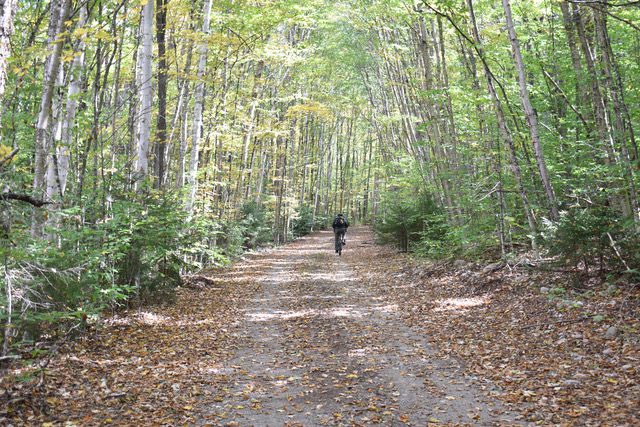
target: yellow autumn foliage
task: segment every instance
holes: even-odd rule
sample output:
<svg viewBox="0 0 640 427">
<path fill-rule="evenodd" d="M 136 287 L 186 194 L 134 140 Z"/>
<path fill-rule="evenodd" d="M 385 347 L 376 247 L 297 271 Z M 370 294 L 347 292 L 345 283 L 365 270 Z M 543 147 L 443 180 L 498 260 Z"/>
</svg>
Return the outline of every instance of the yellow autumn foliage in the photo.
<svg viewBox="0 0 640 427">
<path fill-rule="evenodd" d="M 0 144 L 0 161 L 1 161 L 7 157 L 9 156 L 9 154 L 14 150 L 10 147 L 2 144 Z M 13 159 L 11 159 L 4 165 L 6 165 L 10 164 Z"/>
<path fill-rule="evenodd" d="M 301 117 L 307 114 L 315 115 L 317 117 L 321 119 L 327 120 L 331 120 L 333 118 L 333 114 L 329 107 L 325 105 L 315 101 L 308 101 L 308 102 L 290 107 L 285 115 L 290 118 L 295 117 Z"/>
</svg>

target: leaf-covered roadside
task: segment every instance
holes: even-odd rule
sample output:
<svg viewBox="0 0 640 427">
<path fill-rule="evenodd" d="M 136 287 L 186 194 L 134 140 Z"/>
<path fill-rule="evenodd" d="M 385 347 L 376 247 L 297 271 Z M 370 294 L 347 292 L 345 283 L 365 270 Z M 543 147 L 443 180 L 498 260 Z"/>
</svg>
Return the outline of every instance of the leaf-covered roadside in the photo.
<svg viewBox="0 0 640 427">
<path fill-rule="evenodd" d="M 467 369 L 480 379 L 490 379 L 497 387 L 489 391 L 522 412 L 528 420 L 542 424 L 579 425 L 634 425 L 640 423 L 640 319 L 640 287 L 621 282 L 615 285 L 586 282 L 572 289 L 567 285 L 571 278 L 550 273 L 503 269 L 495 271 L 459 261 L 453 263 L 430 263 L 391 253 L 389 249 L 372 246 L 365 250 L 375 252 L 365 258 L 380 261 L 358 266 L 359 272 L 371 282 L 385 283 L 389 297 L 397 302 L 407 321 L 422 328 L 442 355 L 463 359 Z"/>
<path fill-rule="evenodd" d="M 101 326 L 92 326 L 81 339 L 67 343 L 50 361 L 43 374 L 34 367 L 46 361 L 46 357 L 14 363 L 11 369 L 4 372 L 0 382 L 0 424 L 9 423 L 36 425 L 43 423 L 71 422 L 80 425 L 112 424 L 116 425 L 183 424 L 192 422 L 192 411 L 197 402 L 207 401 L 213 374 L 233 347 L 225 327 L 235 322 L 246 296 L 254 291 L 250 273 L 243 269 L 243 263 L 238 263 L 232 269 L 216 272 L 215 278 L 206 278 L 206 286 L 196 277 L 190 281 L 194 286 L 179 289 L 176 303 L 160 307 L 152 307 L 114 316 Z M 262 256 L 254 255 L 253 261 Z"/>
</svg>

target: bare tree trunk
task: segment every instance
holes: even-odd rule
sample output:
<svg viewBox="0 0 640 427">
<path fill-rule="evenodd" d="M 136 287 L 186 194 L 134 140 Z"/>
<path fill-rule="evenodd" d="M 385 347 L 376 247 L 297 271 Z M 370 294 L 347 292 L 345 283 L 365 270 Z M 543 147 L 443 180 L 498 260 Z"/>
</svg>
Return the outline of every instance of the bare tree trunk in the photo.
<svg viewBox="0 0 640 427">
<path fill-rule="evenodd" d="M 4 95 L 6 84 L 6 75 L 7 61 L 11 54 L 10 39 L 14 31 L 14 18 L 17 7 L 17 0 L 0 0 L 0 100 Z"/>
<path fill-rule="evenodd" d="M 240 179 L 238 180 L 236 192 L 236 197 L 240 198 L 244 192 L 243 190 L 247 172 L 247 165 L 250 143 L 253 136 L 253 131 L 256 119 L 256 112 L 259 101 L 259 95 L 261 83 L 262 73 L 264 66 L 264 61 L 258 61 L 254 75 L 254 80 L 251 98 L 251 104 L 249 114 L 248 122 L 245 123 L 244 128 L 243 149 L 242 162 L 240 170 Z"/>
<path fill-rule="evenodd" d="M 136 146 L 137 157 L 136 164 L 136 182 L 140 181 L 148 176 L 149 148 L 151 129 L 152 114 L 153 90 L 152 84 L 153 72 L 152 68 L 153 62 L 153 33 L 154 11 L 154 0 L 148 0 L 143 8 L 141 24 L 142 42 L 140 60 L 140 85 L 139 89 L 140 105 L 139 117 Z"/>
<path fill-rule="evenodd" d="M 50 50 L 43 78 L 43 93 L 41 99 L 40 110 L 36 125 L 35 158 L 33 189 L 33 197 L 40 198 L 44 195 L 46 166 L 49 148 L 49 136 L 48 132 L 55 81 L 57 78 L 64 41 L 57 42 L 58 35 L 64 31 L 71 7 L 71 0 L 64 0 L 58 10 L 57 3 L 51 2 L 51 16 L 55 23 L 55 29 L 50 36 L 49 42 Z M 32 235 L 37 237 L 42 236 L 43 216 L 38 210 L 34 210 L 34 215 L 32 225 Z"/>
<path fill-rule="evenodd" d="M 304 125 L 304 132 L 302 138 L 303 149 L 302 164 L 302 175 L 300 187 L 299 205 L 302 206 L 305 200 L 305 189 L 307 178 L 308 153 L 309 147 L 310 142 L 309 141 L 309 114 L 307 114 L 305 118 Z"/>
<path fill-rule="evenodd" d="M 604 158 L 605 164 L 609 166 L 617 164 L 619 160 L 615 148 L 614 131 L 612 128 L 606 98 L 601 91 L 595 59 L 595 55 L 586 31 L 584 21 L 585 17 L 581 8 L 577 5 L 573 4 L 576 27 L 582 51 L 584 55 L 591 87 L 591 96 L 593 100 L 593 108 L 598 138 L 603 145 L 606 154 Z M 631 215 L 629 204 L 619 194 L 610 196 L 610 203 L 627 216 Z"/>
<path fill-rule="evenodd" d="M 509 0 L 502 0 L 506 23 L 512 48 L 512 52 L 518 74 L 518 78 L 521 99 L 534 148 L 536 163 L 538 167 L 538 171 L 543 185 L 550 211 L 550 216 L 552 220 L 559 220 L 559 215 L 557 202 L 554 190 L 551 184 L 539 136 L 539 132 L 537 118 L 529 97 L 529 91 L 527 87 L 527 82 L 526 71 L 514 25 Z"/>
<path fill-rule="evenodd" d="M 158 55 L 158 110 L 156 130 L 155 153 L 156 188 L 162 188 L 164 184 L 166 161 L 165 157 L 167 140 L 166 130 L 167 98 L 167 88 L 168 84 L 166 50 L 165 36 L 166 32 L 167 9 L 169 0 L 156 0 L 156 36 Z"/>
<path fill-rule="evenodd" d="M 523 206 L 523 209 L 528 222 L 531 233 L 536 235 L 537 229 L 536 222 L 530 207 L 526 190 L 524 186 L 522 175 L 513 139 L 507 125 L 503 107 L 493 82 L 493 75 L 484 57 L 484 53 L 482 47 L 482 40 L 479 33 L 475 17 L 475 13 L 473 7 L 473 0 L 467 0 L 471 24 L 474 38 L 477 45 L 477 51 L 483 65 L 487 82 L 487 86 L 494 104 L 497 119 L 501 136 L 509 147 L 511 156 L 511 168 L 515 177 Z M 532 247 L 536 249 L 535 239 L 531 239 Z"/>
<path fill-rule="evenodd" d="M 5 313 L 6 319 L 3 332 L 3 344 L 1 356 L 7 356 L 9 353 L 13 328 L 12 324 L 13 312 L 13 291 L 12 278 L 8 266 L 8 259 L 5 255 L 4 264 L 4 271 L 5 293 L 6 302 Z"/>
<path fill-rule="evenodd" d="M 199 157 L 199 141 L 202 134 L 203 120 L 203 113 L 204 91 L 205 85 L 204 78 L 207 62 L 208 46 L 206 40 L 199 45 L 199 59 L 197 75 L 197 83 L 195 89 L 195 98 L 192 134 L 192 144 L 189 168 L 189 172 L 187 176 L 187 183 L 190 187 L 186 205 L 187 212 L 192 211 L 197 189 L 197 177 Z M 210 17 L 212 4 L 212 0 L 206 0 L 204 7 L 202 33 L 206 35 L 209 35 Z"/>
<path fill-rule="evenodd" d="M 627 138 L 633 142 L 632 124 L 629 121 L 629 129 L 622 113 L 626 110 L 626 105 L 624 101 L 623 88 L 619 81 L 614 75 L 615 68 L 613 54 L 610 46 L 608 32 L 606 24 L 606 18 L 603 12 L 594 10 L 596 32 L 600 43 L 602 55 L 602 66 L 605 76 L 605 85 L 607 86 L 613 105 L 615 120 L 615 130 L 614 137 L 617 141 L 621 151 L 621 161 L 624 169 L 623 173 L 627 181 L 631 206 L 631 213 L 637 231 L 640 231 L 640 213 L 636 188 L 634 172 L 631 162 L 627 144 Z"/>
<path fill-rule="evenodd" d="M 49 178 L 54 186 L 54 190 L 48 196 L 58 195 L 62 198 L 65 194 L 69 170 L 71 141 L 73 137 L 73 130 L 78 103 L 78 97 L 80 93 L 85 61 L 85 51 L 86 45 L 84 39 L 80 39 L 76 47 L 76 53 L 69 72 L 69 84 L 67 93 L 66 112 L 61 124 L 60 139 L 60 143 L 58 147 L 54 147 L 53 163 L 48 166 L 53 169 L 53 175 Z M 86 25 L 88 17 L 88 12 L 85 4 L 80 11 L 80 18 L 77 25 L 79 29 Z"/>
<path fill-rule="evenodd" d="M 190 73 L 192 58 L 193 45 L 189 43 L 186 61 L 184 69 L 184 76 L 178 85 L 180 89 L 177 104 L 170 128 L 170 132 L 168 138 L 168 145 L 171 146 L 176 128 L 180 129 L 179 130 L 180 145 L 178 147 L 178 154 L 176 178 L 176 186 L 178 189 L 184 187 L 185 157 L 186 159 L 187 142 L 181 130 L 183 127 L 183 123 L 187 122 L 187 115 L 189 100 L 189 80 L 187 77 Z"/>
<path fill-rule="evenodd" d="M 576 27 L 573 18 L 569 9 L 569 4 L 566 0 L 560 1 L 560 7 L 563 18 L 563 22 L 568 44 L 570 50 L 573 68 L 576 75 L 576 83 L 575 88 L 578 107 L 583 109 L 591 104 L 588 91 L 584 83 L 584 75 L 578 47 L 579 40 L 576 39 Z M 593 120 L 593 114 L 590 112 L 587 118 L 591 121 Z M 576 127 L 576 138 L 579 134 L 578 127 Z M 590 131 L 588 127 L 586 131 Z"/>
</svg>

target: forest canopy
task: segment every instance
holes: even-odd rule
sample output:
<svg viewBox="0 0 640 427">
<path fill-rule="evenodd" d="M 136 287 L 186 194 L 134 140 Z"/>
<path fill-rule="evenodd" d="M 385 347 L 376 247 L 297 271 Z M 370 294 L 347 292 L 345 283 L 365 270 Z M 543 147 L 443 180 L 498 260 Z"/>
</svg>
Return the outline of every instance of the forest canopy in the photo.
<svg viewBox="0 0 640 427">
<path fill-rule="evenodd" d="M 168 298 L 184 273 L 226 263 L 246 250 L 287 241 L 328 225 L 335 212 L 344 212 L 353 223 L 371 223 L 382 237 L 409 251 L 435 258 L 456 257 L 513 260 L 524 252 L 536 260 L 543 257 L 587 273 L 593 271 L 636 274 L 640 266 L 637 129 L 640 118 L 640 9 L 632 1 L 442 0 L 293 1 L 131 0 L 5 0 L 1 5 L 0 62 L 1 131 L 0 136 L 0 260 L 0 321 L 3 325 L 3 355 L 18 341 L 40 333 L 36 325 L 56 320 L 72 321 L 134 301 Z"/>
</svg>

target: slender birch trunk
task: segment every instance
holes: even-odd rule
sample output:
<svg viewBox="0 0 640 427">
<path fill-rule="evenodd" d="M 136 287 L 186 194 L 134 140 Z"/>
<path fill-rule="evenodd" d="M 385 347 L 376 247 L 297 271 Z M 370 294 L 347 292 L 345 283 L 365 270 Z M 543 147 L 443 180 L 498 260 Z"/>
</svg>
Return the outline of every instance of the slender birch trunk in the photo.
<svg viewBox="0 0 640 427">
<path fill-rule="evenodd" d="M 14 18 L 17 7 L 17 0 L 0 0 L 0 100 L 4 95 L 7 75 L 6 71 L 7 65 L 7 61 L 11 54 L 10 39 L 14 32 Z"/>
<path fill-rule="evenodd" d="M 64 40 L 56 40 L 64 30 L 71 10 L 71 0 L 63 0 L 58 10 L 58 3 L 51 3 L 51 19 L 56 23 L 51 26 L 56 29 L 51 31 L 49 41 L 50 53 L 47 59 L 43 81 L 43 93 L 41 98 L 40 109 L 36 125 L 35 158 L 33 188 L 33 195 L 38 198 L 44 196 L 45 189 L 45 177 L 47 166 L 47 160 L 50 144 L 49 131 L 55 82 L 58 76 Z M 44 218 L 37 208 L 34 212 L 31 232 L 33 236 L 38 237 L 42 235 Z"/>
<path fill-rule="evenodd" d="M 189 172 L 187 176 L 187 183 L 190 187 L 186 205 L 187 212 L 192 211 L 197 189 L 197 177 L 199 157 L 199 141 L 202 136 L 204 91 L 205 87 L 204 76 L 206 69 L 208 50 L 208 44 L 206 39 L 200 43 L 199 50 L 199 59 L 197 75 L 197 83 L 195 89 L 194 112 L 192 134 L 192 144 L 189 168 Z M 205 38 L 209 33 L 211 8 L 212 6 L 212 0 L 206 0 L 204 7 L 202 32 Z"/>
<path fill-rule="evenodd" d="M 176 177 L 176 187 L 179 189 L 184 186 L 184 178 L 187 143 L 185 135 L 181 130 L 183 127 L 183 123 L 187 122 L 189 98 L 189 90 L 190 86 L 189 79 L 185 76 L 189 76 L 191 69 L 193 46 L 191 42 L 188 47 L 186 61 L 184 68 L 184 76 L 178 85 L 180 89 L 174 116 L 171 123 L 168 139 L 168 145 L 171 146 L 173 141 L 174 134 L 177 127 L 179 131 L 180 144 L 178 147 L 178 155 Z"/>
<path fill-rule="evenodd" d="M 66 105 L 65 113 L 61 121 L 59 140 L 58 146 L 54 147 L 53 160 L 48 166 L 48 188 L 48 197 L 58 196 L 63 199 L 66 191 L 70 160 L 70 149 L 73 136 L 73 130 L 78 104 L 78 97 L 80 93 L 83 76 L 85 61 L 85 54 L 86 44 L 83 37 L 78 42 L 75 49 L 75 56 L 69 71 L 69 85 L 67 90 Z M 86 5 L 80 9 L 80 15 L 77 27 L 81 28 L 86 24 L 88 17 L 88 13 Z"/>
<path fill-rule="evenodd" d="M 511 168 L 516 180 L 524 211 L 531 233 L 536 235 L 537 231 L 537 227 L 535 219 L 531 210 L 526 190 L 524 186 L 521 169 L 518 160 L 514 142 L 510 131 L 507 125 L 503 107 L 498 94 L 494 86 L 493 75 L 485 59 L 482 44 L 482 40 L 477 26 L 473 4 L 473 0 L 467 0 L 469 11 L 470 21 L 474 39 L 477 46 L 477 51 L 483 65 L 487 82 L 487 87 L 493 101 L 500 132 L 502 138 L 507 144 L 510 150 Z M 532 247 L 536 250 L 536 244 L 534 239 L 531 240 Z"/>
<path fill-rule="evenodd" d="M 154 11 L 154 0 L 147 0 L 142 11 L 142 19 L 140 24 L 141 32 L 140 77 L 139 95 L 140 101 L 139 119 L 137 132 L 136 151 L 137 156 L 136 163 L 136 181 L 139 182 L 148 176 L 149 156 L 149 148 L 151 129 L 152 113 L 153 91 L 152 85 L 153 73 L 153 33 Z"/>
<path fill-rule="evenodd" d="M 502 0 L 503 7 L 514 60 L 518 74 L 518 80 L 520 91 L 520 96 L 534 148 L 536 162 L 545 193 L 550 212 L 550 218 L 553 220 L 559 220 L 559 215 L 556 197 L 554 190 L 551 183 L 540 139 L 537 119 L 536 114 L 531 103 L 527 86 L 527 80 L 526 71 L 514 25 L 509 0 Z"/>
<path fill-rule="evenodd" d="M 619 80 L 614 75 L 616 69 L 615 64 L 615 59 L 611 50 L 606 22 L 606 17 L 604 12 L 594 10 L 594 16 L 597 35 L 602 52 L 601 57 L 602 67 L 605 77 L 605 84 L 610 95 L 613 106 L 615 122 L 615 129 L 614 137 L 621 152 L 621 161 L 623 168 L 623 173 L 627 182 L 631 207 L 631 214 L 635 225 L 636 231 L 640 231 L 640 212 L 636 187 L 634 169 L 631 163 L 629 151 L 627 145 L 627 139 L 633 142 L 632 122 L 626 123 L 623 113 L 626 109 L 626 105 L 624 101 L 624 90 Z"/>
<path fill-rule="evenodd" d="M 259 61 L 256 66 L 251 98 L 251 103 L 248 120 L 244 126 L 243 149 L 242 162 L 240 170 L 240 178 L 238 181 L 236 192 L 236 197 L 240 197 L 245 192 L 243 191 L 247 172 L 247 165 L 250 143 L 253 136 L 253 130 L 255 126 L 257 106 L 258 106 L 262 74 L 264 66 L 264 61 Z"/>
</svg>

